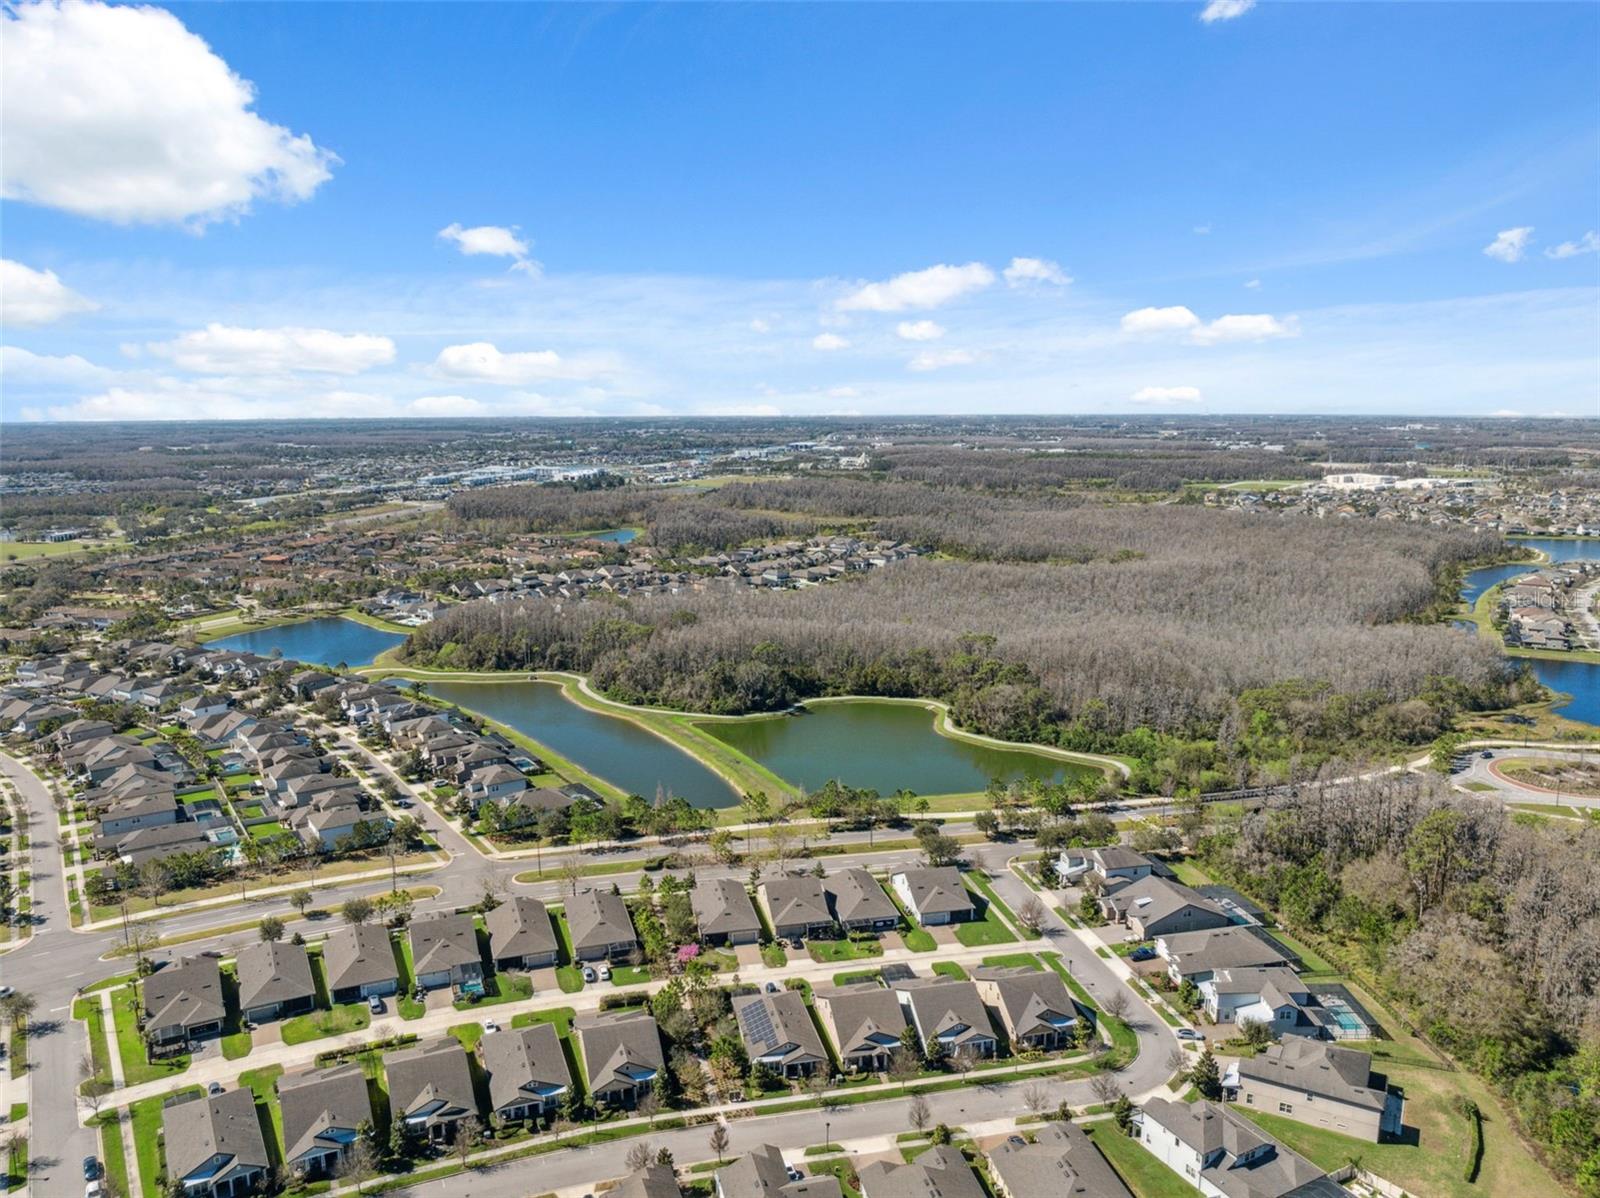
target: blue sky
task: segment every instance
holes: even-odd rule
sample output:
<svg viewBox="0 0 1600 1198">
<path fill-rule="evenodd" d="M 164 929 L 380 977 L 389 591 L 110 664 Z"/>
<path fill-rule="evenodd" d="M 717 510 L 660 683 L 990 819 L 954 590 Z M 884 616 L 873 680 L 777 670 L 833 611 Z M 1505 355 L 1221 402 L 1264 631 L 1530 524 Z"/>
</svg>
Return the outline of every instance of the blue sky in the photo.
<svg viewBox="0 0 1600 1198">
<path fill-rule="evenodd" d="M 1600 5 L 1194 2 L 1099 5 L 176 5 L 153 8 L 24 4 L 4 14 L 4 419 L 448 414 L 1291 411 L 1600 415 Z"/>
</svg>

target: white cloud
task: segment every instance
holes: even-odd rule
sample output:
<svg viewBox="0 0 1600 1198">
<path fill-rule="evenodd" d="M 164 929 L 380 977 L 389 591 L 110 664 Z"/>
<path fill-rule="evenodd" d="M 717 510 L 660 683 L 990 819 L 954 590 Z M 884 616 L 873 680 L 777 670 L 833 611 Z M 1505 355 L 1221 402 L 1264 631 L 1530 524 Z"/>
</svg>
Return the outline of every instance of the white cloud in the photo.
<svg viewBox="0 0 1600 1198">
<path fill-rule="evenodd" d="M 433 368 L 446 377 L 474 380 L 505 385 L 521 385 L 533 382 L 557 379 L 588 379 L 608 372 L 607 364 L 593 359 L 565 359 L 552 350 L 504 353 L 490 342 L 446 346 L 438 355 Z"/>
<path fill-rule="evenodd" d="M 1151 335 L 1185 333 L 1193 344 L 1207 345 L 1225 342 L 1260 340 L 1297 336 L 1300 331 L 1294 318 L 1282 320 L 1267 314 L 1225 315 L 1207 323 L 1184 305 L 1160 308 L 1148 307 L 1125 314 L 1121 319 L 1121 329 L 1125 333 L 1136 335 Z"/>
<path fill-rule="evenodd" d="M 938 307 L 972 291 L 984 289 L 994 283 L 995 275 L 990 268 L 978 261 L 961 266 L 940 264 L 923 270 L 904 273 L 884 281 L 864 284 L 836 302 L 837 309 L 887 312 Z"/>
<path fill-rule="evenodd" d="M 1073 281 L 1056 262 L 1040 258 L 1014 257 L 1002 273 L 1009 287 L 1019 287 L 1031 283 L 1044 283 L 1060 286 L 1069 285 Z"/>
<path fill-rule="evenodd" d="M 771 332 L 771 326 L 769 322 L 760 318 L 754 318 L 749 322 L 749 326 L 752 331 L 759 334 L 765 334 Z"/>
<path fill-rule="evenodd" d="M 240 328 L 213 323 L 202 330 L 187 333 L 169 342 L 148 344 L 151 353 L 168 360 L 181 369 L 207 374 L 256 375 L 308 371 L 350 375 L 395 361 L 395 343 L 387 337 L 365 334 L 343 334 L 324 329 L 287 327 L 271 329 Z"/>
<path fill-rule="evenodd" d="M 1146 386 L 1134 392 L 1130 397 L 1130 402 L 1142 405 L 1161 405 L 1192 404 L 1201 402 L 1203 397 L 1199 389 L 1192 386 Z"/>
<path fill-rule="evenodd" d="M 338 157 L 252 111 L 256 91 L 171 13 L 161 8 L 45 0 L 0 10 L 5 35 L 0 38 L 0 104 L 5 110 L 6 152 L 0 170 L 0 195 L 116 223 L 186 223 L 195 228 L 246 213 L 257 198 L 293 202 L 308 199 L 329 176 Z"/>
<path fill-rule="evenodd" d="M 1564 259 L 1592 253 L 1600 253 L 1600 234 L 1589 230 L 1577 241 L 1567 241 L 1545 250 L 1545 256 L 1552 259 Z"/>
<path fill-rule="evenodd" d="M 1513 409 L 1498 409 L 1489 413 L 1490 417 L 1500 419 L 1511 419 L 1524 418 L 1526 413 Z"/>
<path fill-rule="evenodd" d="M 1247 281 L 1243 284 L 1245 288 L 1254 290 L 1261 288 L 1261 281 L 1258 277 Z"/>
<path fill-rule="evenodd" d="M 1130 312 L 1121 317 L 1121 327 L 1124 332 L 1134 334 L 1149 334 L 1187 331 L 1200 325 L 1200 320 L 1191 310 L 1183 306 L 1172 306 L 1163 308 L 1147 307 Z"/>
<path fill-rule="evenodd" d="M 409 404 L 409 410 L 414 414 L 422 416 L 449 416 L 453 417 L 478 415 L 483 411 L 484 405 L 476 399 L 459 395 L 420 396 Z"/>
<path fill-rule="evenodd" d="M 0 348 L 0 380 L 10 384 L 35 383 L 59 385 L 102 384 L 112 378 L 115 372 L 97 365 L 78 355 L 57 356 L 39 355 L 20 347 L 4 346 Z"/>
<path fill-rule="evenodd" d="M 1243 15 L 1254 7 L 1255 0 L 1209 0 L 1199 18 L 1204 23 L 1213 23 L 1219 21 L 1230 21 Z"/>
<path fill-rule="evenodd" d="M 1197 344 L 1206 345 L 1239 341 L 1256 341 L 1299 336 L 1298 322 L 1292 317 L 1281 320 L 1269 314 L 1250 314 L 1246 315 L 1225 315 L 1203 326 L 1194 328 L 1190 333 L 1190 340 Z"/>
<path fill-rule="evenodd" d="M 95 310 L 99 305 L 68 288 L 52 270 L 37 271 L 23 264 L 7 259 L 0 259 L 0 324 L 20 326 L 35 326 L 50 323 L 71 314 Z"/>
<path fill-rule="evenodd" d="M 908 369 L 919 372 L 929 372 L 954 366 L 969 365 L 977 361 L 977 355 L 970 351 L 961 349 L 949 349 L 947 350 L 927 350 L 920 353 L 908 362 Z"/>
<path fill-rule="evenodd" d="M 824 332 L 813 338 L 812 345 L 814 349 L 821 351 L 836 351 L 850 347 L 851 342 L 842 336 L 829 332 Z"/>
<path fill-rule="evenodd" d="M 1511 229 L 1500 231 L 1492 242 L 1483 248 L 1483 253 L 1487 256 L 1506 263 L 1515 263 L 1522 259 L 1533 232 L 1533 227 L 1517 227 Z"/>
<path fill-rule="evenodd" d="M 836 386 L 828 389 L 827 394 L 829 398 L 841 399 L 854 398 L 859 397 L 859 392 L 855 388 L 848 386 Z"/>
<path fill-rule="evenodd" d="M 1192 231 L 1195 235 L 1204 236 L 1210 235 L 1212 231 L 1212 227 L 1209 223 L 1193 226 Z"/>
<path fill-rule="evenodd" d="M 921 342 L 935 340 L 942 338 L 947 330 L 932 320 L 913 321 L 901 321 L 896 328 L 897 335 L 904 340 Z"/>
<path fill-rule="evenodd" d="M 541 270 L 540 264 L 528 258 L 531 243 L 520 237 L 516 226 L 506 227 L 488 225 L 472 227 L 464 227 L 458 223 L 453 223 L 438 232 L 438 238 L 454 243 L 463 255 L 505 257 L 513 259 L 511 269 L 536 274 Z"/>
</svg>

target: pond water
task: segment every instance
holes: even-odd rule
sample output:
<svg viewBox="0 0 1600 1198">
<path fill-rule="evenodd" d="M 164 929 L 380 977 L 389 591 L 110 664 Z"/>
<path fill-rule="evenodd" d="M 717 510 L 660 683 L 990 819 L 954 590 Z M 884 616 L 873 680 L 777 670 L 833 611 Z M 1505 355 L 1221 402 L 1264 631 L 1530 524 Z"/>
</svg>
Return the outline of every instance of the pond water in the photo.
<svg viewBox="0 0 1600 1198">
<path fill-rule="evenodd" d="M 639 530 L 632 528 L 620 528 L 605 531 L 595 534 L 588 539 L 617 544 L 626 544 L 636 539 Z"/>
<path fill-rule="evenodd" d="M 1589 662 L 1528 659 L 1531 668 L 1542 683 L 1554 691 L 1570 695 L 1570 699 L 1553 707 L 1557 715 L 1600 726 L 1600 666 Z M 1555 562 L 1600 558 L 1600 541 L 1527 537 L 1508 539 L 1543 551 Z M 1471 605 L 1490 586 L 1538 568 L 1529 562 L 1488 567 L 1468 573 L 1464 581 L 1462 599 Z"/>
<path fill-rule="evenodd" d="M 524 679 L 515 681 L 474 683 L 429 682 L 429 693 L 501 722 L 534 739 L 628 793 L 654 798 L 659 787 L 700 807 L 727 807 L 739 799 L 731 786 L 689 754 L 626 719 L 597 713 L 566 698 L 558 684 Z"/>
<path fill-rule="evenodd" d="M 404 641 L 405 636 L 375 628 L 341 617 L 321 617 L 299 622 L 254 630 L 209 642 L 210 647 L 249 652 L 269 657 L 276 649 L 285 657 L 310 664 L 362 666 L 371 664 L 378 655 Z"/>
<path fill-rule="evenodd" d="M 1098 769 L 1023 750 L 990 747 L 941 735 L 936 731 L 934 712 L 916 705 L 866 701 L 816 704 L 800 715 L 735 722 L 705 722 L 699 727 L 748 755 L 786 780 L 808 789 L 817 789 L 831 779 L 889 796 L 903 787 L 922 795 L 982 791 L 993 777 L 1007 781 L 1027 777 L 1056 782 L 1074 774 L 1099 775 Z"/>
</svg>

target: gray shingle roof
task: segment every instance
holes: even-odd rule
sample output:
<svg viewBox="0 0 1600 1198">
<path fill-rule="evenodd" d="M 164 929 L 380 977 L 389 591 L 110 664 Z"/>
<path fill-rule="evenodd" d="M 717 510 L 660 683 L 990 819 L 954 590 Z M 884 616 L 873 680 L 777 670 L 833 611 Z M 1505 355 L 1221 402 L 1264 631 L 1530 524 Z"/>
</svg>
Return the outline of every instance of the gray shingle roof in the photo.
<svg viewBox="0 0 1600 1198">
<path fill-rule="evenodd" d="M 267 1169 L 270 1163 L 257 1115 L 253 1091 L 241 1087 L 218 1095 L 199 1098 L 165 1107 L 162 1113 L 165 1150 L 169 1175 L 175 1178 L 186 1177 L 216 1157 L 226 1158 L 217 1173 L 236 1167 Z"/>
<path fill-rule="evenodd" d="M 710 878 L 698 880 L 691 894 L 691 905 L 702 935 L 733 934 L 760 930 L 760 922 L 749 894 L 741 883 L 731 878 Z"/>
<path fill-rule="evenodd" d="M 242 1010 L 315 996 L 315 988 L 305 947 L 291 943 L 268 941 L 249 945 L 236 954 L 236 969 L 239 987 L 239 1003 Z"/>
<path fill-rule="evenodd" d="M 635 941 L 636 937 L 626 906 L 621 897 L 608 890 L 584 890 L 570 897 L 565 906 L 565 912 L 574 947 L 578 949 Z"/>
<path fill-rule="evenodd" d="M 553 952 L 557 946 L 557 937 L 546 907 L 541 901 L 530 897 L 516 897 L 491 910 L 485 918 L 494 959 L 516 957 Z"/>
<path fill-rule="evenodd" d="M 1019 1145 L 1006 1140 L 988 1153 L 991 1169 L 1003 1183 L 1009 1198 L 1133 1198 L 1129 1190 L 1082 1129 L 1074 1124 L 1053 1122 L 1040 1125 L 1034 1131 L 1035 1143 Z"/>
<path fill-rule="evenodd" d="M 476 1112 L 476 1102 L 466 1053 L 460 1042 L 452 1036 L 444 1036 L 386 1056 L 384 1064 L 392 1110 L 396 1116 L 416 1114 L 435 1104 L 439 1104 L 439 1113 L 457 1111 Z"/>
<path fill-rule="evenodd" d="M 412 920 L 407 929 L 413 956 L 414 973 L 419 976 L 481 961 L 473 918 L 465 914 L 453 914 L 422 920 Z"/>
<path fill-rule="evenodd" d="M 324 968 L 330 990 L 340 990 L 398 979 L 398 968 L 389 934 L 385 928 L 371 923 L 342 927 L 329 936 L 323 948 Z"/>
<path fill-rule="evenodd" d="M 287 1161 L 292 1162 L 317 1149 L 338 1149 L 348 1142 L 342 1135 L 328 1133 L 351 1133 L 374 1123 L 366 1077 L 360 1065 L 348 1064 L 281 1078 L 277 1083 Z"/>
<path fill-rule="evenodd" d="M 161 1028 L 177 1025 L 192 1027 L 222 1020 L 226 1014 L 218 961 L 209 957 L 196 957 L 187 959 L 145 978 L 141 985 L 147 1028 Z"/>
</svg>

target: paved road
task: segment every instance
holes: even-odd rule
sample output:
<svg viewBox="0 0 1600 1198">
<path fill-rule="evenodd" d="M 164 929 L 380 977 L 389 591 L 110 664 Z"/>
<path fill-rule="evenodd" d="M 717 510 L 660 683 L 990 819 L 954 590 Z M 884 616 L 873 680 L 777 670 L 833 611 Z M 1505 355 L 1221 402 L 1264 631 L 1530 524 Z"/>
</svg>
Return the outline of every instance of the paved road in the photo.
<svg viewBox="0 0 1600 1198">
<path fill-rule="evenodd" d="M 1517 748 L 1475 749 L 1471 751 L 1469 769 L 1452 776 L 1454 784 L 1485 793 L 1493 792 L 1504 801 L 1549 804 L 1557 803 L 1575 808 L 1600 809 L 1600 797 L 1561 794 L 1520 784 L 1491 767 L 1512 759 L 1521 758 L 1578 761 L 1584 756 L 1593 762 L 1600 763 L 1600 750 L 1591 751 L 1585 755 L 1571 751 L 1530 747 Z"/>
<path fill-rule="evenodd" d="M 84 1027 L 71 1020 L 72 983 L 64 976 L 69 968 L 61 950 L 76 946 L 80 938 L 72 935 L 61 866 L 58 818 L 47 789 L 37 777 L 12 758 L 0 754 L 0 770 L 16 783 L 28 814 L 33 888 L 33 936 L 27 944 L 0 958 L 0 973 L 6 984 L 32 993 L 38 1001 L 28 1042 L 30 1130 L 31 1193 L 38 1198 L 74 1198 L 82 1193 L 81 1159 L 98 1151 L 95 1134 L 79 1124 L 76 1097 L 80 1061 L 89 1047 Z M 21 1062 L 7 1061 L 14 1071 Z"/>
</svg>

